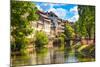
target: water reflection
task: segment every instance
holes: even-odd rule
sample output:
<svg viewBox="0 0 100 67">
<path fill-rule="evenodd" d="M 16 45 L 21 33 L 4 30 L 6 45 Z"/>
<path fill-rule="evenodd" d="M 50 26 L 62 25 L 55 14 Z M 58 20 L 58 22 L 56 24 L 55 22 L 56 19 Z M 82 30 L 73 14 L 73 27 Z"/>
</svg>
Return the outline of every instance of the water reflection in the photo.
<svg viewBox="0 0 100 67">
<path fill-rule="evenodd" d="M 69 63 L 78 62 L 78 59 L 75 55 L 75 50 L 73 49 L 71 49 L 69 53 L 66 61 L 65 62 L 65 63 Z"/>
<path fill-rule="evenodd" d="M 55 47 L 51 48 L 44 48 L 39 51 L 41 52 L 36 52 L 36 51 L 32 53 L 26 54 L 28 55 L 20 56 L 15 55 L 11 57 L 11 63 L 13 66 L 26 65 L 32 65 L 47 64 L 52 64 L 67 63 L 75 62 L 86 61 L 94 61 L 94 60 L 93 56 L 92 58 L 87 56 L 84 56 L 78 52 L 77 52 L 75 48 L 71 47 L 64 47 L 64 50 L 62 50 L 58 47 Z"/>
</svg>

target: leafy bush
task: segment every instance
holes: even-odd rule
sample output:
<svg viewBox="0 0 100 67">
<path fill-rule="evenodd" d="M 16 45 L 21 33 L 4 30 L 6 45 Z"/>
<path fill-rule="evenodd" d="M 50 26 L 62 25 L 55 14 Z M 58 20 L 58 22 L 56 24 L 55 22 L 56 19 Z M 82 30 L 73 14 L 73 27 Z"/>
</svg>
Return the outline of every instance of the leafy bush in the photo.
<svg viewBox="0 0 100 67">
<path fill-rule="evenodd" d="M 36 32 L 36 36 L 35 45 L 36 48 L 40 48 L 44 47 L 44 45 L 48 44 L 48 38 L 46 34 L 42 31 L 38 31 L 40 32 Z"/>
</svg>

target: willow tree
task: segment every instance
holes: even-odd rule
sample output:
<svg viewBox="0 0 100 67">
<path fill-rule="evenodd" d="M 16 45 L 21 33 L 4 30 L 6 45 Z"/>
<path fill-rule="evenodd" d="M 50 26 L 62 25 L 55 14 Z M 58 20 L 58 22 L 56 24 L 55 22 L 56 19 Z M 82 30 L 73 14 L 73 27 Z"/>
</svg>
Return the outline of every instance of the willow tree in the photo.
<svg viewBox="0 0 100 67">
<path fill-rule="evenodd" d="M 33 30 L 32 29 L 30 23 L 30 21 L 33 21 L 38 20 L 38 16 L 39 17 L 36 13 L 37 9 L 38 10 L 35 5 L 34 3 L 25 1 L 11 1 L 11 50 L 14 51 L 23 51 L 24 47 L 25 49 L 27 45 L 29 40 L 28 41 L 27 36 L 31 34 Z"/>
<path fill-rule="evenodd" d="M 90 40 L 93 35 L 94 37 L 95 29 L 95 7 L 93 6 L 85 6 L 81 5 L 83 6 L 79 5 L 78 8 L 79 18 L 78 22 L 75 23 L 77 28 L 76 28 L 78 33 L 79 33 L 81 37 L 84 36 L 84 37 L 88 37 Z"/>
</svg>

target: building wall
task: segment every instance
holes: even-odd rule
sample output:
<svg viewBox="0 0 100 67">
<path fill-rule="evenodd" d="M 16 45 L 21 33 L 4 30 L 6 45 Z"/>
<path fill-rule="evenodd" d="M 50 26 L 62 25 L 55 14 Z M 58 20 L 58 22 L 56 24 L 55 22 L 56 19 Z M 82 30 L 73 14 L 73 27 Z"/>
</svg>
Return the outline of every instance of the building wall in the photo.
<svg viewBox="0 0 100 67">
<path fill-rule="evenodd" d="M 40 20 L 38 21 L 31 21 L 31 26 L 34 31 L 32 34 L 31 36 L 30 34 L 30 38 L 33 37 L 34 37 L 35 32 L 38 31 L 44 31 L 48 36 L 49 37 L 55 37 L 60 33 L 64 32 L 64 24 L 61 20 L 60 21 L 58 17 L 54 15 L 52 16 L 48 15 L 50 14 L 46 15 L 45 13 L 43 14 L 39 14 L 40 16 Z"/>
<path fill-rule="evenodd" d="M 50 22 L 45 21 L 44 24 L 44 30 L 49 37 L 50 35 L 51 26 Z"/>
</svg>

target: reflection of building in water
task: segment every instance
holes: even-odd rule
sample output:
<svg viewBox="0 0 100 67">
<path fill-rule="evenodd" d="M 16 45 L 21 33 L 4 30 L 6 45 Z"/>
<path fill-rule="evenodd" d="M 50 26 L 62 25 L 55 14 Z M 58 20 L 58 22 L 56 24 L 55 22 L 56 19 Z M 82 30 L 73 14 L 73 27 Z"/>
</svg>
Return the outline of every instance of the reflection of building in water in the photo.
<svg viewBox="0 0 100 67">
<path fill-rule="evenodd" d="M 52 12 L 46 12 L 38 11 L 37 13 L 39 16 L 39 20 L 37 21 L 31 21 L 31 25 L 34 30 L 37 31 L 44 31 L 49 37 L 50 38 L 54 38 L 54 37 L 59 35 L 60 33 L 64 32 L 64 25 L 67 21 L 60 19 L 57 15 Z M 35 35 L 33 34 L 32 34 L 31 37 Z M 33 31 L 33 33 L 34 33 L 34 32 Z"/>
</svg>

